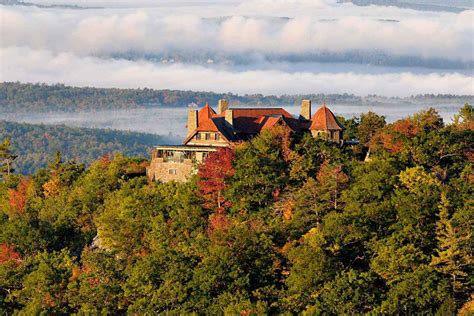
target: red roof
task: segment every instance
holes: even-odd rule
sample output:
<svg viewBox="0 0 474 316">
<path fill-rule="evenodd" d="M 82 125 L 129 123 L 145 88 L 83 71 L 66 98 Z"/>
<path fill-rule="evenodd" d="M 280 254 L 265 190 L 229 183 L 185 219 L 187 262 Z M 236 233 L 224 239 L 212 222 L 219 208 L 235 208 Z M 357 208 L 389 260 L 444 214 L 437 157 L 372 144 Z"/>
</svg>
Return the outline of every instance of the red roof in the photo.
<svg viewBox="0 0 474 316">
<path fill-rule="evenodd" d="M 217 132 L 218 130 L 217 126 L 216 125 L 212 119 L 208 119 L 206 120 L 200 121 L 198 126 L 196 130 L 198 131 L 207 132 L 207 131 L 212 132 Z"/>
<path fill-rule="evenodd" d="M 311 121 L 301 120 L 295 118 L 285 110 L 281 108 L 237 108 L 229 109 L 225 112 L 218 114 L 207 104 L 198 112 L 198 125 L 195 131 L 188 136 L 185 143 L 191 139 L 197 132 L 218 132 L 228 141 L 234 142 L 249 139 L 263 130 L 268 129 L 278 124 L 283 123 L 294 131 L 298 132 L 309 129 L 316 130 L 343 130 L 341 126 L 332 112 L 324 105 L 314 114 Z M 228 124 L 225 119 L 227 111 L 232 111 L 232 125 Z"/>
<path fill-rule="evenodd" d="M 337 120 L 333 113 L 327 108 L 324 103 L 323 106 L 319 108 L 313 116 L 311 122 L 310 130 L 342 130 L 343 128 Z"/>
<path fill-rule="evenodd" d="M 281 119 L 281 117 L 263 117 L 260 119 L 261 125 L 260 129 L 263 130 L 271 128 L 275 126 Z"/>
<path fill-rule="evenodd" d="M 253 134 L 260 132 L 262 119 L 265 117 L 283 117 L 293 119 L 292 115 L 285 110 L 281 108 L 253 108 L 251 109 L 232 109 L 233 113 L 233 125 L 235 130 L 240 133 Z"/>
<path fill-rule="evenodd" d="M 216 112 L 210 107 L 208 103 L 206 103 L 206 104 L 198 113 L 198 126 L 205 121 L 216 115 Z"/>
</svg>

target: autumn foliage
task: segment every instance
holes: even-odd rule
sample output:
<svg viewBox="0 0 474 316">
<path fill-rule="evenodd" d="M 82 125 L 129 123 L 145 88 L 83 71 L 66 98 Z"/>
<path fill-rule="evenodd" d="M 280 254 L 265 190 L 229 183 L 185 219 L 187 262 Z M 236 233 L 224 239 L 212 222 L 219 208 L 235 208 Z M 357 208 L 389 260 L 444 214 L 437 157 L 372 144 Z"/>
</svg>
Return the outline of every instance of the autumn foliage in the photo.
<svg viewBox="0 0 474 316">
<path fill-rule="evenodd" d="M 5 243 L 0 243 L 0 264 L 11 263 L 18 264 L 22 261 L 21 258 L 20 254 L 15 250 L 13 246 L 10 246 Z"/>
<path fill-rule="evenodd" d="M 198 172 L 199 179 L 198 186 L 201 197 L 204 199 L 204 207 L 208 209 L 214 209 L 221 212 L 224 208 L 229 206 L 229 202 L 224 199 L 223 192 L 227 187 L 226 179 L 234 174 L 234 170 L 232 164 L 234 157 L 234 151 L 229 148 L 222 148 L 217 151 L 209 154 L 209 155 L 200 166 Z"/>
<path fill-rule="evenodd" d="M 26 207 L 28 191 L 31 183 L 31 180 L 28 178 L 22 178 L 17 188 L 15 189 L 11 189 L 8 191 L 9 195 L 10 215 L 20 215 L 24 213 Z"/>
</svg>

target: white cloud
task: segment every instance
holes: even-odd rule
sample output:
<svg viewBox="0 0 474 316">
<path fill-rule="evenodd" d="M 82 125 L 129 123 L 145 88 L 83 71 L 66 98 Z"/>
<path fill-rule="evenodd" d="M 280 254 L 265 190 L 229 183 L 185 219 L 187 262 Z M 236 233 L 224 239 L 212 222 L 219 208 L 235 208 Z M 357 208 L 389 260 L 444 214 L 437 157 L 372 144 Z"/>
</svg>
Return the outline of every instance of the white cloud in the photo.
<svg viewBox="0 0 474 316">
<path fill-rule="evenodd" d="M 240 54 L 257 53 L 264 55 L 285 54 L 314 54 L 324 52 L 342 53 L 353 51 L 362 51 L 366 53 L 381 52 L 390 55 L 416 56 L 423 58 L 442 58 L 452 60 L 473 61 L 473 27 L 474 11 L 466 11 L 459 14 L 441 13 L 434 16 L 425 14 L 409 15 L 398 22 L 381 20 L 363 15 L 350 15 L 346 7 L 328 6 L 331 16 L 324 15 L 325 9 L 318 11 L 319 6 L 325 6 L 325 1 L 319 0 L 312 6 L 308 0 L 295 0 L 300 11 L 309 6 L 316 14 L 308 8 L 306 15 L 299 15 L 291 19 L 254 17 L 238 15 L 228 16 L 224 21 L 204 17 L 202 12 L 185 14 L 180 11 L 167 14 L 162 10 L 129 9 L 125 10 L 44 10 L 0 6 L 0 25 L 1 47 L 26 46 L 37 49 L 71 52 L 76 54 L 101 56 L 129 52 L 148 54 L 178 51 L 196 51 L 225 54 Z M 248 2 L 233 8 L 234 12 L 264 12 L 260 5 L 264 7 L 270 0 Z M 288 6 L 289 1 L 276 0 L 268 13 L 276 14 Z"/>
<path fill-rule="evenodd" d="M 34 50 L 27 48 L 10 47 L 0 49 L 0 60 L 9 62 L 2 65 L 0 80 L 7 81 L 62 83 L 78 86 L 115 87 L 170 89 L 244 93 L 283 94 L 314 93 L 353 93 L 359 95 L 376 94 L 390 96 L 405 96 L 424 93 L 474 94 L 474 90 L 472 77 L 456 73 L 442 75 L 435 73 L 429 74 L 397 73 L 373 74 L 358 74 L 350 72 L 331 73 L 289 72 L 272 70 L 236 71 L 178 64 L 172 65 L 164 65 L 141 61 L 133 61 L 80 57 L 70 53 L 56 54 L 46 50 Z"/>
<path fill-rule="evenodd" d="M 464 74 L 426 69 L 400 73 L 393 67 L 378 67 L 363 65 L 333 64 L 315 65 L 311 56 L 328 52 L 343 55 L 349 52 L 357 52 L 370 61 L 376 61 L 380 53 L 390 56 L 410 56 L 416 59 L 430 58 L 473 63 L 474 11 L 466 11 L 459 13 L 427 12 L 379 6 L 358 7 L 348 3 L 341 4 L 334 0 L 179 0 L 175 1 L 129 0 L 29 0 L 43 4 L 77 4 L 87 6 L 105 6 L 114 8 L 81 10 L 59 9 L 46 9 L 18 6 L 0 6 L 0 79 L 7 81 L 43 82 L 106 87 L 145 87 L 247 93 L 263 93 L 268 94 L 325 92 L 406 96 L 421 93 L 473 94 L 472 70 L 464 70 Z M 198 56 L 202 62 L 217 57 L 213 65 L 202 66 L 189 64 L 164 65 L 140 60 L 129 61 L 112 58 L 136 52 L 136 57 L 147 54 L 158 56 L 176 53 Z M 296 55 L 309 64 L 291 62 Z M 286 56 L 274 62 L 271 57 Z M 237 63 L 225 64 L 226 58 Z"/>
</svg>

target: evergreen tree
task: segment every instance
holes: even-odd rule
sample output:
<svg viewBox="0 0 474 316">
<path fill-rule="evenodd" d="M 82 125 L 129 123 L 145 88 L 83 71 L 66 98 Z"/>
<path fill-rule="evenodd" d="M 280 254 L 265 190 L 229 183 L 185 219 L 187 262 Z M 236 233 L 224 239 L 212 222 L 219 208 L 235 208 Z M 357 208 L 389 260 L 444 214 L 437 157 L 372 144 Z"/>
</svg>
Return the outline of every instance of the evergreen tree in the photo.
<svg viewBox="0 0 474 316">
<path fill-rule="evenodd" d="M 438 248 L 435 255 L 432 258 L 431 264 L 438 272 L 448 275 L 451 279 L 453 293 L 462 292 L 466 285 L 467 278 L 470 265 L 474 264 L 472 253 L 461 244 L 470 240 L 472 236 L 472 232 L 467 232 L 467 234 L 462 234 L 453 226 L 450 215 L 450 203 L 445 192 L 443 192 L 441 198 L 439 209 L 439 219 L 436 225 L 436 238 L 438 242 Z"/>
<path fill-rule="evenodd" d="M 18 157 L 12 152 L 11 147 L 11 143 L 9 138 L 6 138 L 0 145 L 0 180 L 14 172 L 13 163 L 13 161 Z"/>
</svg>

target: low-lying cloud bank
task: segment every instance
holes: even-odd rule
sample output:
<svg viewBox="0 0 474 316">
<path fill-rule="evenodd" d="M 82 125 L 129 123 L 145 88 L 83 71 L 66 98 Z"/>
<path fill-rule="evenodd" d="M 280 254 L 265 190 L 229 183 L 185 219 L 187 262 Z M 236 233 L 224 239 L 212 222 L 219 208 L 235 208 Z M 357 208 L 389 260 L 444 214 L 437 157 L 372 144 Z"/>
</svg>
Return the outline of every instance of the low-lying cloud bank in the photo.
<svg viewBox="0 0 474 316">
<path fill-rule="evenodd" d="M 260 54 L 264 56 L 285 55 L 290 54 L 297 55 L 359 51 L 367 54 L 380 53 L 397 56 L 413 56 L 421 58 L 441 58 L 450 60 L 473 61 L 472 48 L 474 10 L 455 14 L 448 13 L 430 14 L 410 14 L 397 20 L 392 19 L 391 9 L 377 17 L 364 15 L 360 11 L 349 15 L 349 7 L 339 6 L 326 6 L 322 0 L 320 5 L 309 5 L 307 1 L 300 1 L 302 10 L 309 6 L 306 14 L 300 13 L 290 18 L 285 17 L 284 8 L 289 6 L 287 1 L 277 1 L 268 6 L 273 10 L 264 11 L 266 0 L 260 5 L 254 0 L 233 8 L 233 16 L 213 16 L 223 10 L 210 6 L 207 11 L 194 13 L 184 10 L 176 10 L 166 15 L 165 10 L 143 9 L 109 10 L 51 10 L 0 6 L 0 25 L 1 47 L 26 46 L 36 49 L 46 49 L 58 52 L 70 52 L 83 56 L 91 55 L 104 57 L 120 54 L 157 54 L 194 51 L 201 54 Z M 251 11 L 256 10 L 252 16 L 240 15 Z"/>
<path fill-rule="evenodd" d="M 0 80 L 5 81 L 60 83 L 77 86 L 135 88 L 146 87 L 160 89 L 173 89 L 224 92 L 232 92 L 241 94 L 252 93 L 275 94 L 326 93 L 351 93 L 359 95 L 375 94 L 389 96 L 407 96 L 426 93 L 470 95 L 474 94 L 474 90 L 472 77 L 457 73 L 445 74 L 415 74 L 411 73 L 359 74 L 350 72 L 328 73 L 294 72 L 290 73 L 282 71 L 270 70 L 241 71 L 182 64 L 165 65 L 148 62 L 111 59 L 103 59 L 95 57 L 82 57 L 69 53 L 61 53 L 57 54 L 47 50 L 35 50 L 23 47 L 0 48 L 0 60 L 9 61 L 2 66 Z"/>
<path fill-rule="evenodd" d="M 474 11 L 469 10 L 458 13 L 426 12 L 382 6 L 360 7 L 334 0 L 177 0 L 173 1 L 127 0 L 112 1 L 98 0 L 30 0 L 41 4 L 77 4 L 87 6 L 105 5 L 104 9 L 85 9 L 81 10 L 0 5 L 0 80 L 7 81 L 61 83 L 80 86 L 115 87 L 146 87 L 162 89 L 202 90 L 220 92 L 277 94 L 318 93 L 353 93 L 358 95 L 375 94 L 390 96 L 405 96 L 428 93 L 459 94 L 474 94 L 472 70 L 473 65 Z"/>
</svg>

